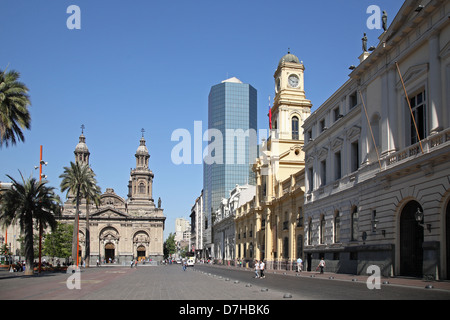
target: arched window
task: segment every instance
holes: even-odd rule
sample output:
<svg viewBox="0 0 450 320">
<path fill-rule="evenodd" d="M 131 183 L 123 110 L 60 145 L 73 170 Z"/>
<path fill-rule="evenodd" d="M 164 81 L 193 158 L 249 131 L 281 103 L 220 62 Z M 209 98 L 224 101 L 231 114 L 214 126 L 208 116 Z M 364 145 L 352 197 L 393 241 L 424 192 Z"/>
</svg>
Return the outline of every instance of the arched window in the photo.
<svg viewBox="0 0 450 320">
<path fill-rule="evenodd" d="M 297 116 L 293 116 L 295 117 L 292 117 L 291 126 L 292 124 L 292 139 L 295 140 L 299 140 L 299 120 Z"/>
<path fill-rule="evenodd" d="M 339 211 L 336 211 L 334 218 L 334 243 L 339 243 L 340 241 L 340 227 L 341 225 L 340 220 L 340 216 Z"/>
<path fill-rule="evenodd" d="M 138 189 L 138 193 L 143 194 L 145 194 L 145 188 L 146 190 L 145 185 L 145 184 L 141 182 L 139 185 Z"/>
<path fill-rule="evenodd" d="M 297 238 L 297 258 L 302 258 L 303 256 L 303 237 L 302 235 L 298 235 Z"/>
<path fill-rule="evenodd" d="M 289 257 L 289 239 L 288 237 L 284 237 L 283 242 L 283 257 L 284 259 L 288 259 Z"/>
<path fill-rule="evenodd" d="M 312 245 L 312 220 L 310 217 L 308 220 L 307 238 L 308 245 Z"/>
<path fill-rule="evenodd" d="M 325 218 L 322 214 L 320 221 L 320 244 L 324 244 L 325 242 Z"/>
</svg>

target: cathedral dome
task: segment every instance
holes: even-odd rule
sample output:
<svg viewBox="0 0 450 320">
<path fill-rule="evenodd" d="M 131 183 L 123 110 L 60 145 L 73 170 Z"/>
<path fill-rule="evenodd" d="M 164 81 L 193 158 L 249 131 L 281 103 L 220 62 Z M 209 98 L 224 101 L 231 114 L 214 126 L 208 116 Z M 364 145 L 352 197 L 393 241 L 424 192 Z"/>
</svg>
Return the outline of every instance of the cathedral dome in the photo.
<svg viewBox="0 0 450 320">
<path fill-rule="evenodd" d="M 75 150 L 76 153 L 88 153 L 89 151 L 87 146 L 85 142 L 85 137 L 82 133 L 79 138 L 79 142 L 76 147 Z"/>
<path fill-rule="evenodd" d="M 143 136 L 140 140 L 140 144 L 138 148 L 137 149 L 136 154 L 139 155 L 143 155 L 141 154 L 148 155 L 148 150 L 145 143 L 147 143 L 146 142 Z"/>
<path fill-rule="evenodd" d="M 292 54 L 288 51 L 288 54 L 285 55 L 280 59 L 279 64 L 280 65 L 284 62 L 286 62 L 300 64 L 298 57 Z"/>
</svg>

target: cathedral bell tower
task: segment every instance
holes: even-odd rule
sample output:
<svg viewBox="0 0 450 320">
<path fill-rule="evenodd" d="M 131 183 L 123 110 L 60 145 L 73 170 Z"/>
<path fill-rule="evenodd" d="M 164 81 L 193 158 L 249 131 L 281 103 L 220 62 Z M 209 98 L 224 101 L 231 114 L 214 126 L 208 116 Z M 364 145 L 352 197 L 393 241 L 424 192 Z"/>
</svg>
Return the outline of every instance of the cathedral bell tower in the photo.
<svg viewBox="0 0 450 320">
<path fill-rule="evenodd" d="M 149 160 L 150 156 L 146 145 L 146 141 L 142 132 L 142 136 L 140 140 L 140 144 L 135 154 L 136 162 L 136 168 L 131 170 L 128 186 L 128 210 L 132 211 L 141 209 L 140 207 L 148 206 L 155 207 L 152 195 L 152 186 L 154 175 L 149 168 Z"/>
<path fill-rule="evenodd" d="M 84 130 L 84 125 L 81 126 L 82 132 L 79 138 L 79 142 L 76 147 L 74 151 L 75 157 L 75 162 L 78 163 L 89 165 L 89 159 L 90 153 L 85 141 Z"/>
</svg>

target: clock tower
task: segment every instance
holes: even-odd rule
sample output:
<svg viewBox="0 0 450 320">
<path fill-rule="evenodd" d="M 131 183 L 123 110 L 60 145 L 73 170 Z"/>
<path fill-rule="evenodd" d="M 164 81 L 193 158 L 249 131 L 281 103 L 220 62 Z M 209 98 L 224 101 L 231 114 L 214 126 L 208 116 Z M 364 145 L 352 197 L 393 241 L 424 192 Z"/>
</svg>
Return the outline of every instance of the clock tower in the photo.
<svg viewBox="0 0 450 320">
<path fill-rule="evenodd" d="M 304 153 L 302 149 L 304 144 L 304 137 L 302 127 L 304 120 L 310 115 L 312 105 L 310 100 L 306 99 L 304 87 L 304 64 L 294 55 L 289 52 L 281 58 L 274 74 L 275 86 L 275 97 L 273 105 L 271 109 L 272 119 L 271 118 L 272 126 L 270 137 L 265 144 L 261 147 L 265 149 L 265 156 L 259 160 L 258 164 L 253 169 L 257 172 L 264 167 L 264 171 L 258 174 L 273 176 L 267 182 L 272 186 L 267 189 L 272 189 L 276 183 L 284 180 L 304 167 Z"/>
<path fill-rule="evenodd" d="M 305 68 L 302 62 L 294 55 L 289 52 L 280 59 L 279 63 L 274 75 L 275 83 L 275 97 L 273 106 L 271 110 L 272 114 L 272 121 L 273 127 L 277 132 L 278 139 L 299 140 L 303 141 L 303 133 L 301 130 L 301 126 L 304 120 L 310 115 L 312 106 L 311 101 L 306 99 L 304 87 L 304 72 Z"/>
</svg>

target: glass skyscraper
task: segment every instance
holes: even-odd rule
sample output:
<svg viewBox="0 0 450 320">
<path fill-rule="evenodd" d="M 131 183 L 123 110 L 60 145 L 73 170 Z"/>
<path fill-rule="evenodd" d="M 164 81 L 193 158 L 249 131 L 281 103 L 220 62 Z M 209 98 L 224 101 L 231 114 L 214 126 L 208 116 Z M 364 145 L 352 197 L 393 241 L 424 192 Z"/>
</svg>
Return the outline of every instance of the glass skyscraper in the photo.
<svg viewBox="0 0 450 320">
<path fill-rule="evenodd" d="M 211 154 L 217 160 L 213 163 L 204 162 L 204 202 L 205 222 L 208 227 L 205 231 L 210 235 L 212 224 L 211 214 L 217 210 L 222 198 L 228 198 L 231 190 L 238 184 L 255 184 L 255 179 L 251 167 L 257 156 L 257 90 L 248 84 L 244 84 L 238 78 L 231 78 L 211 87 L 208 102 L 208 130 L 214 129 L 221 132 L 223 142 L 220 148 L 212 149 Z M 221 145 L 217 141 L 218 137 L 214 136 L 208 147 Z"/>
</svg>

